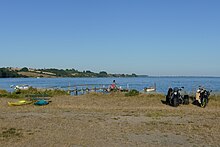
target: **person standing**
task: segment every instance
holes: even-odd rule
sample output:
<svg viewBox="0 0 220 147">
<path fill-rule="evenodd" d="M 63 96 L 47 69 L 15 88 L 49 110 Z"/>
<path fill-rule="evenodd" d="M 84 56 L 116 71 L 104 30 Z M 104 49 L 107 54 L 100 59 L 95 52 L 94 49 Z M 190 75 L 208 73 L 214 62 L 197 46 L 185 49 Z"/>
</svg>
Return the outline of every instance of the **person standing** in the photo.
<svg viewBox="0 0 220 147">
<path fill-rule="evenodd" d="M 110 85 L 110 89 L 113 90 L 117 88 L 115 80 L 112 81 L 114 82 Z"/>
</svg>

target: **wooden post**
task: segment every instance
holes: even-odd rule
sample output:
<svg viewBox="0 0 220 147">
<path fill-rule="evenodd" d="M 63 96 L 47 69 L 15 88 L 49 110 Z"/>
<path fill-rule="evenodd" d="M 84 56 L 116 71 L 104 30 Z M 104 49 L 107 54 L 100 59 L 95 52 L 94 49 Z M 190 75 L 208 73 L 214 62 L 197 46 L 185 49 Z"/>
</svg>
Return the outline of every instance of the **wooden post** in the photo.
<svg viewBox="0 0 220 147">
<path fill-rule="evenodd" d="M 102 88 L 103 94 L 105 91 L 105 89 L 104 91 L 105 87 L 103 84 Z"/>
<path fill-rule="evenodd" d="M 89 93 L 89 88 L 87 86 L 86 91 L 86 93 Z"/>
<path fill-rule="evenodd" d="M 82 86 L 82 94 L 84 94 L 84 90 Z"/>
<path fill-rule="evenodd" d="M 75 95 L 78 95 L 78 91 L 76 87 L 75 90 Z"/>
</svg>

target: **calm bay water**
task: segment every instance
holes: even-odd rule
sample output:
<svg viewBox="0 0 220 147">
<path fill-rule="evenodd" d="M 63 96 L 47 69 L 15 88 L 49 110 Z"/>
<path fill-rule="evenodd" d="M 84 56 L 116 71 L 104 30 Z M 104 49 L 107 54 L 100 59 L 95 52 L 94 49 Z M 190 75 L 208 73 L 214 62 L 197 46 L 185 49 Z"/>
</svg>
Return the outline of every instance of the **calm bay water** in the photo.
<svg viewBox="0 0 220 147">
<path fill-rule="evenodd" d="M 116 80 L 116 83 L 123 88 L 136 89 L 140 91 L 145 87 L 153 86 L 156 82 L 157 92 L 166 93 L 168 88 L 171 87 L 180 87 L 184 86 L 186 91 L 189 92 L 194 92 L 198 87 L 199 86 L 203 86 L 207 88 L 207 89 L 211 89 L 215 92 L 220 92 L 220 78 L 214 77 L 208 78 L 210 77 L 147 77 L 141 78 L 143 77 L 139 77 L 137 78 L 1 78 L 0 81 L 0 89 L 4 89 L 8 91 L 13 91 L 13 90 L 10 86 L 12 85 L 27 84 L 34 87 L 43 88 L 60 88 L 67 89 L 68 86 L 80 85 L 89 84 L 98 87 L 98 83 L 99 84 L 106 86 L 106 87 L 111 84 L 113 80 Z"/>
</svg>

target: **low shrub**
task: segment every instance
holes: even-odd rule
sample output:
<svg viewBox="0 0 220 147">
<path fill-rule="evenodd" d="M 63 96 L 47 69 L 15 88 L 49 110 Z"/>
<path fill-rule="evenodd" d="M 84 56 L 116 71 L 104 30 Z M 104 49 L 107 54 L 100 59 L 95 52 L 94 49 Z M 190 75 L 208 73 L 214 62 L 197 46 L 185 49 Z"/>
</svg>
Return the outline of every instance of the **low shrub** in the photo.
<svg viewBox="0 0 220 147">
<path fill-rule="evenodd" d="M 129 92 L 125 93 L 125 96 L 128 96 L 126 97 L 131 96 L 135 96 L 139 95 L 139 91 L 138 91 L 134 89 L 130 90 Z"/>
<path fill-rule="evenodd" d="M 1 90 L 0 88 L 0 97 L 5 97 L 9 94 L 8 93 L 6 90 Z"/>
<path fill-rule="evenodd" d="M 0 89 L 0 95 L 4 95 L 9 93 L 5 90 Z"/>
<path fill-rule="evenodd" d="M 66 91 L 58 89 L 54 89 L 52 90 L 46 90 L 43 94 L 51 96 L 55 96 L 66 95 L 71 95 Z"/>
<path fill-rule="evenodd" d="M 39 89 L 31 87 L 27 90 L 17 90 L 11 93 L 6 91 L 7 90 L 0 90 L 0 97 L 11 98 L 16 98 L 33 97 L 50 97 L 64 95 L 70 95 L 67 91 L 58 89 Z"/>
<path fill-rule="evenodd" d="M 27 96 L 43 96 L 41 97 L 47 96 L 51 96 L 49 97 L 60 95 L 69 95 L 68 92 L 64 91 L 65 90 L 55 89 L 48 89 L 50 90 L 46 89 L 39 89 L 31 87 L 27 90 L 23 90 L 15 91 L 14 93 Z"/>
<path fill-rule="evenodd" d="M 10 98 L 14 98 L 14 99 L 18 98 L 22 98 L 24 96 L 14 93 L 9 93 L 3 97 Z"/>
</svg>

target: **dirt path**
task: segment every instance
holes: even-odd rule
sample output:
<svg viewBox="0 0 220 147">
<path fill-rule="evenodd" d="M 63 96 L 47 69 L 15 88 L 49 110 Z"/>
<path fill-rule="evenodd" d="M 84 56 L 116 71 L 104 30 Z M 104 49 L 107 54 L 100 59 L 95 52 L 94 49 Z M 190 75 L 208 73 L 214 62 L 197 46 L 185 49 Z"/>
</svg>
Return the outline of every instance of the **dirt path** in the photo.
<svg viewBox="0 0 220 147">
<path fill-rule="evenodd" d="M 162 97 L 151 97 L 143 95 L 136 97 L 125 97 L 122 95 L 111 95 L 91 94 L 86 96 L 73 97 L 69 96 L 52 98 L 52 103 L 46 106 L 40 107 L 32 105 L 13 107 L 7 106 L 7 101 L 15 101 L 12 99 L 0 98 L 0 142 L 1 146 L 28 146 L 36 147 L 61 146 L 102 146 L 106 147 L 119 146 L 167 146 L 219 146 L 220 138 L 220 108 L 219 101 L 214 103 L 210 100 L 209 104 L 205 109 L 192 105 L 182 105 L 176 108 L 165 105 L 161 103 Z"/>
</svg>

